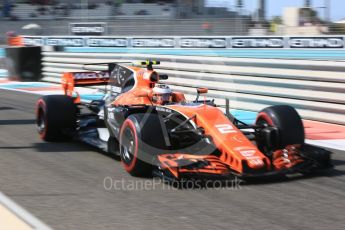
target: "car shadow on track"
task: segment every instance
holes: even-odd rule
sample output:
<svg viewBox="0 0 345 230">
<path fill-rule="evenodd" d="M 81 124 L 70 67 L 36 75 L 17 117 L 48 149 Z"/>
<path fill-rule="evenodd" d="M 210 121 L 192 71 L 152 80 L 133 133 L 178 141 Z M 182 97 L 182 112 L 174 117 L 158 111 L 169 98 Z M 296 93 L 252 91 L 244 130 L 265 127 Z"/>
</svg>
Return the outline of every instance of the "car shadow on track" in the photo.
<svg viewBox="0 0 345 230">
<path fill-rule="evenodd" d="M 163 183 L 171 184 L 171 186 L 181 189 L 193 190 L 194 189 L 212 189 L 225 188 L 233 189 L 235 184 L 240 183 L 241 186 L 251 186 L 269 184 L 288 183 L 293 182 L 299 180 L 309 180 L 318 177 L 341 177 L 345 175 L 345 171 L 339 168 L 345 165 L 345 161 L 338 159 L 333 159 L 332 162 L 335 168 L 332 168 L 318 172 L 315 172 L 311 174 L 305 175 L 300 174 L 291 176 L 278 176 L 252 179 L 248 180 L 244 180 L 238 179 L 240 181 L 234 181 L 234 178 L 231 178 L 223 180 L 216 180 L 215 179 L 216 183 L 209 183 L 205 186 L 202 181 L 196 180 L 197 184 L 192 185 L 190 181 L 185 182 L 186 185 L 176 183 L 170 183 L 163 180 Z M 1 146 L 0 149 L 33 149 L 39 152 L 51 153 L 58 152 L 78 152 L 82 151 L 89 152 L 94 152 L 98 153 L 115 161 L 119 162 L 120 158 L 116 155 L 110 154 L 92 146 L 85 144 L 81 142 L 69 141 L 71 142 L 43 142 L 35 143 L 31 146 Z M 151 179 L 155 177 L 151 176 L 147 177 L 142 177 L 142 179 Z M 118 167 L 121 167 L 120 163 Z"/>
<path fill-rule="evenodd" d="M 340 169 L 340 165 L 341 166 L 345 165 L 345 161 L 341 160 L 333 160 L 332 162 L 335 168 L 331 168 L 313 172 L 308 174 L 300 174 L 298 173 L 290 175 L 280 175 L 264 177 L 257 178 L 235 179 L 226 179 L 219 183 L 214 183 L 215 187 L 209 186 L 190 186 L 190 184 L 186 183 L 190 187 L 181 185 L 173 186 L 183 189 L 187 189 L 187 190 L 191 188 L 196 189 L 214 189 L 223 188 L 227 189 L 228 188 L 233 189 L 234 185 L 238 185 L 237 181 L 240 183 L 240 187 L 251 186 L 264 185 L 273 184 L 288 183 L 292 183 L 297 181 L 310 180 L 317 178 L 338 177 L 343 177 L 345 174 L 345 170 Z"/>
<path fill-rule="evenodd" d="M 62 141 L 58 142 L 44 142 L 34 143 L 32 147 L 22 147 L 23 148 L 32 148 L 40 152 L 54 153 L 55 152 L 94 152 L 98 154 L 100 154 L 111 159 L 119 162 L 120 161 L 120 157 L 113 154 L 108 153 L 100 149 L 82 142 L 76 141 Z"/>
<path fill-rule="evenodd" d="M 0 120 L 0 125 L 29 125 L 36 124 L 36 121 L 33 119 L 19 119 L 21 120 L 16 119 L 16 120 L 9 119 L 7 120 Z"/>
<path fill-rule="evenodd" d="M 90 147 L 84 145 L 84 144 L 76 142 L 41 142 L 39 143 L 35 143 L 33 144 L 33 148 L 35 149 L 39 152 L 71 152 L 76 151 L 74 152 L 87 151 L 92 151 L 92 149 L 90 149 Z"/>
<path fill-rule="evenodd" d="M 16 109 L 12 107 L 2 106 L 1 108 L 0 106 L 0 111 L 7 110 L 14 110 Z"/>
<path fill-rule="evenodd" d="M 342 177 L 345 175 L 345 171 L 335 168 L 329 168 L 331 169 L 327 169 L 320 171 L 315 172 L 308 174 L 298 174 L 286 176 L 283 176 L 268 178 L 253 179 L 247 180 L 242 184 L 244 185 L 257 185 L 270 184 L 287 183 L 294 182 L 300 180 L 309 180 L 317 178 L 328 177 Z"/>
<path fill-rule="evenodd" d="M 83 151 L 90 151 L 90 149 L 85 147 L 81 144 L 73 142 L 67 143 L 64 142 L 63 144 L 59 143 L 55 143 L 43 142 L 41 143 L 34 143 L 30 146 L 0 146 L 0 150 L 21 150 L 30 149 L 39 152 L 48 152 L 46 153 L 55 152 L 69 152 L 74 151 L 78 152 Z"/>
</svg>

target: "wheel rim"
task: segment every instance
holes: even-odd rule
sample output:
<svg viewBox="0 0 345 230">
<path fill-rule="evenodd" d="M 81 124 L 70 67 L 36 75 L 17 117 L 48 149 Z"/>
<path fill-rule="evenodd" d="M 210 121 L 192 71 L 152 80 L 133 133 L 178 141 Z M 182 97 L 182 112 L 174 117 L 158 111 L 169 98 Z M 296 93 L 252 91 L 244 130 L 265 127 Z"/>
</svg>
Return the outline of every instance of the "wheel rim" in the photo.
<svg viewBox="0 0 345 230">
<path fill-rule="evenodd" d="M 134 158 L 135 150 L 136 145 L 135 147 L 134 135 L 131 129 L 127 128 L 125 128 L 125 129 L 122 135 L 123 135 L 121 142 L 120 152 L 122 160 L 126 165 L 130 165 Z"/>
<path fill-rule="evenodd" d="M 37 129 L 40 134 L 42 134 L 45 130 L 46 126 L 45 121 L 45 115 L 42 109 L 40 109 L 39 112 L 37 122 Z"/>
<path fill-rule="evenodd" d="M 261 126 L 261 125 L 265 127 L 269 127 L 270 126 L 268 122 L 264 119 L 260 118 L 259 120 L 258 118 L 257 125 Z"/>
<path fill-rule="evenodd" d="M 266 127 L 264 128 L 269 127 L 271 126 L 267 120 L 261 117 L 257 120 L 256 125 Z M 269 151 L 270 152 L 268 148 L 265 144 L 259 143 L 257 143 L 257 144 L 259 148 L 265 155 L 270 157 L 269 155 Z"/>
</svg>

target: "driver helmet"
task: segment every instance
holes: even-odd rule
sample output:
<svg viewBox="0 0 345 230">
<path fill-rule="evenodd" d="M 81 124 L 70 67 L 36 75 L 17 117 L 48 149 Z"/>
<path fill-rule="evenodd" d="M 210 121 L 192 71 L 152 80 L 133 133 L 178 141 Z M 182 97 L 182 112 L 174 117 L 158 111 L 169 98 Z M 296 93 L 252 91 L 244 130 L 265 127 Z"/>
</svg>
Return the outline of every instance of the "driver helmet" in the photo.
<svg viewBox="0 0 345 230">
<path fill-rule="evenodd" d="M 169 86 L 162 84 L 158 84 L 153 88 L 152 93 L 152 100 L 154 103 L 161 104 L 165 104 L 169 102 L 170 102 L 171 92 L 172 94 L 171 88 L 170 90 Z"/>
</svg>

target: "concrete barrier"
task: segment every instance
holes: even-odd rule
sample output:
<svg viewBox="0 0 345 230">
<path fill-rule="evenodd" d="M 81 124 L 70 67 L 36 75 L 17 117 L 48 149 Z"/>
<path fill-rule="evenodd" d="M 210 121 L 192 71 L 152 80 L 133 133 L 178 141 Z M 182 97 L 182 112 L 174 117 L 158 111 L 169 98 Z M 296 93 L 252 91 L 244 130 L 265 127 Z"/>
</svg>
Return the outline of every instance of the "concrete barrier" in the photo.
<svg viewBox="0 0 345 230">
<path fill-rule="evenodd" d="M 83 63 L 88 63 L 126 61 L 133 61 L 147 59 L 159 59 L 163 63 L 155 68 L 161 73 L 167 74 L 171 77 L 166 81 L 173 89 L 181 91 L 187 94 L 187 98 L 195 98 L 195 87 L 209 87 L 208 97 L 215 98 L 217 104 L 224 106 L 226 98 L 230 99 L 230 108 L 258 111 L 267 106 L 278 104 L 288 104 L 294 106 L 305 119 L 321 121 L 345 125 L 345 62 L 337 61 L 259 59 L 212 57 L 163 55 L 120 53 L 82 53 L 60 52 L 43 52 L 43 75 L 47 80 L 61 77 L 61 72 L 72 71 L 81 71 Z"/>
</svg>

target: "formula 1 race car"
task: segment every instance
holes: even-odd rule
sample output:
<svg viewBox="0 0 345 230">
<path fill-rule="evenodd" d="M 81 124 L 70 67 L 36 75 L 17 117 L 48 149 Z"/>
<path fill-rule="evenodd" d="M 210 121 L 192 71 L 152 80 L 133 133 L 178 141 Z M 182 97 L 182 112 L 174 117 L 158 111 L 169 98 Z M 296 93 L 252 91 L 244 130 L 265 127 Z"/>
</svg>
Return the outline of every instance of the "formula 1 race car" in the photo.
<svg viewBox="0 0 345 230">
<path fill-rule="evenodd" d="M 164 80 L 168 79 L 168 75 L 159 75 L 152 66 L 160 63 L 157 61 L 146 61 L 138 64 L 130 63 L 101 63 L 85 64 L 83 68 L 90 71 L 63 73 L 62 84 L 65 95 L 50 95 L 41 97 L 37 102 L 36 115 L 38 133 L 44 141 L 59 141 L 69 139 L 76 139 L 94 146 L 106 152 L 119 156 L 126 171 L 134 176 L 157 175 L 174 180 L 185 178 L 210 176 L 221 177 L 236 176 L 245 178 L 295 173 L 307 173 L 331 167 L 330 152 L 326 150 L 306 144 L 303 123 L 295 109 L 286 105 L 277 105 L 266 108 L 259 112 L 254 125 L 249 125 L 236 119 L 227 108 L 225 113 L 215 105 L 214 100 L 200 100 L 199 95 L 207 93 L 208 88 L 198 88 L 195 100 L 187 101 L 183 93 L 172 91 L 169 86 L 162 84 Z M 105 85 L 103 99 L 82 102 L 75 86 L 89 86 L 92 85 Z M 98 71 L 92 68 L 103 66 L 104 70 Z"/>
</svg>

